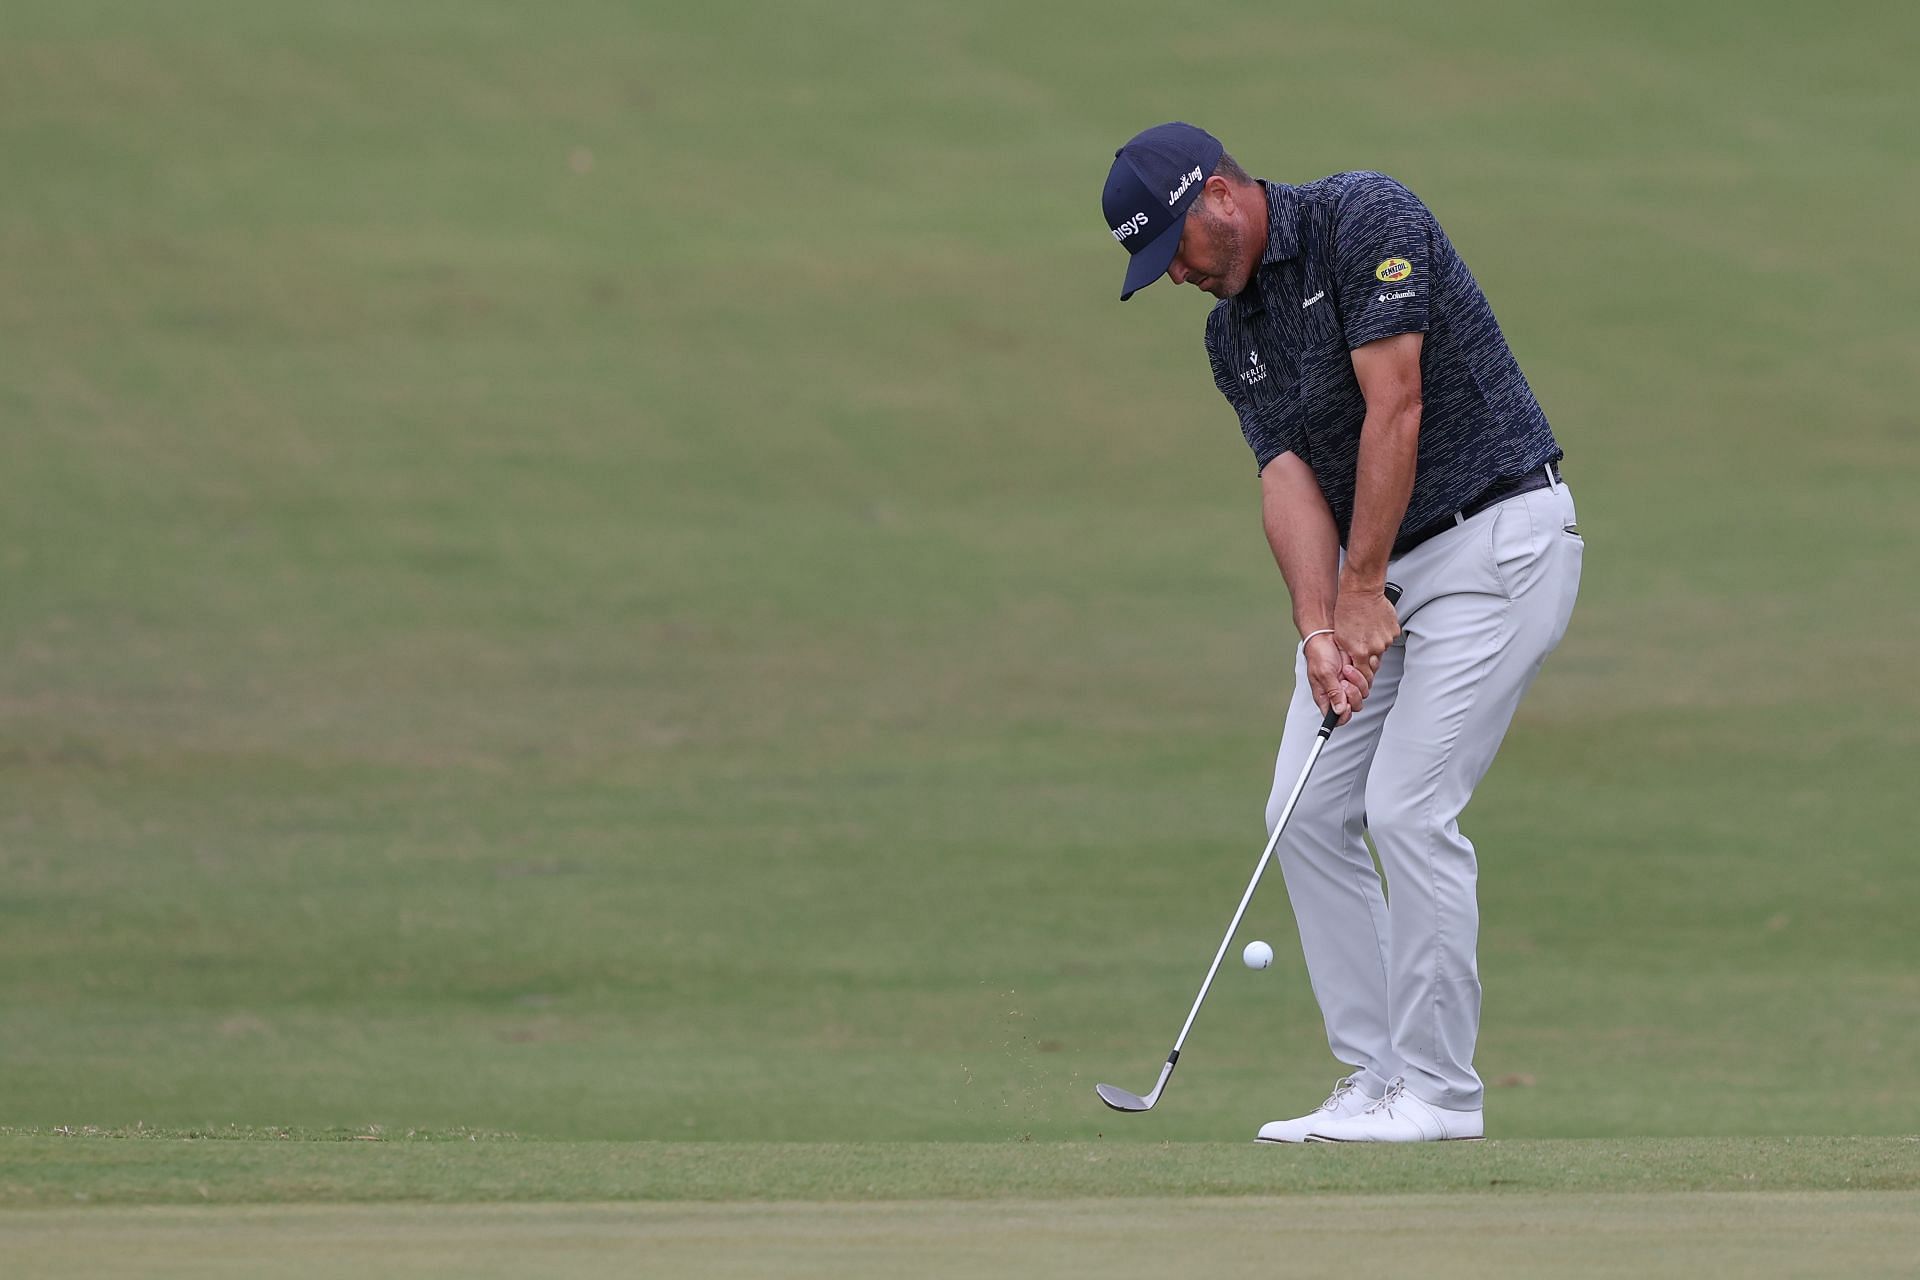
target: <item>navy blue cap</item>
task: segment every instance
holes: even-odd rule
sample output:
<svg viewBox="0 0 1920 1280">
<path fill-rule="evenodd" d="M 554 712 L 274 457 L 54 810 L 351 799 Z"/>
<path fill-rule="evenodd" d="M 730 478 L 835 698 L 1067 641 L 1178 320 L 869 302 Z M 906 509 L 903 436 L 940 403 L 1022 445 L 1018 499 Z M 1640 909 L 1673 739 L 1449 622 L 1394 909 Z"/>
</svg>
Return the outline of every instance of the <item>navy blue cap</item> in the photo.
<svg viewBox="0 0 1920 1280">
<path fill-rule="evenodd" d="M 1223 145 L 1208 132 L 1186 123 L 1172 122 L 1143 130 L 1118 150 L 1103 192 L 1103 209 L 1112 235 L 1132 254 L 1123 284 L 1122 302 L 1167 272 L 1178 250 L 1186 215 L 1224 152 Z"/>
</svg>

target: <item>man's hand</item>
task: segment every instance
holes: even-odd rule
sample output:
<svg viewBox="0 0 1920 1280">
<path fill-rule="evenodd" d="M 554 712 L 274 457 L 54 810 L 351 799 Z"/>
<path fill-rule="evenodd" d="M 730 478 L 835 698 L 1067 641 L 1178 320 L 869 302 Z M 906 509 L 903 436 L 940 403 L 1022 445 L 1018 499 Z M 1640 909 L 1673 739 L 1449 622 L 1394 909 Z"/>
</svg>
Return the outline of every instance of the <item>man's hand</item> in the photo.
<svg viewBox="0 0 1920 1280">
<path fill-rule="evenodd" d="M 1370 687 L 1371 674 L 1358 668 L 1337 645 L 1335 636 L 1323 633 L 1313 637 L 1306 645 L 1306 661 L 1309 681 L 1316 704 L 1323 713 L 1331 709 L 1339 713 L 1338 725 L 1345 725 L 1360 708 Z"/>
<path fill-rule="evenodd" d="M 1335 604 L 1334 635 L 1326 638 L 1336 642 L 1340 651 L 1350 656 L 1352 664 L 1370 677 L 1378 670 L 1382 656 L 1400 632 L 1395 607 L 1386 599 L 1383 588 L 1362 586 L 1343 580 Z"/>
</svg>

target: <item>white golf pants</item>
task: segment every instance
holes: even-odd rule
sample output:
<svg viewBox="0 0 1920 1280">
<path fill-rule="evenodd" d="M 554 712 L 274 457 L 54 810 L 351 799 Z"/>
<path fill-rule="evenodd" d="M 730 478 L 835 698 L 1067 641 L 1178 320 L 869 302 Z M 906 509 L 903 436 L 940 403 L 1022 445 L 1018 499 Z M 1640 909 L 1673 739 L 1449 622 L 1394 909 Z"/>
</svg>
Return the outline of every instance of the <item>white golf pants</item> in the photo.
<svg viewBox="0 0 1920 1280">
<path fill-rule="evenodd" d="M 1362 711 L 1331 735 L 1276 852 L 1297 920 L 1309 977 L 1335 1058 L 1361 1071 L 1365 1090 L 1377 1096 L 1396 1075 L 1424 1102 L 1448 1109 L 1480 1110 L 1484 1088 L 1472 1065 L 1482 1003 L 1477 960 L 1476 852 L 1456 822 L 1486 772 L 1526 690 L 1566 630 L 1578 590 L 1583 554 L 1572 498 L 1564 483 L 1502 501 L 1390 562 L 1387 577 L 1403 590 L 1396 606 L 1403 632 L 1383 658 Z M 1296 654 L 1296 682 L 1267 809 L 1268 834 L 1296 781 L 1324 717 L 1313 701 L 1301 652 Z M 1364 841 L 1368 833 L 1378 851 L 1385 889 Z"/>
</svg>

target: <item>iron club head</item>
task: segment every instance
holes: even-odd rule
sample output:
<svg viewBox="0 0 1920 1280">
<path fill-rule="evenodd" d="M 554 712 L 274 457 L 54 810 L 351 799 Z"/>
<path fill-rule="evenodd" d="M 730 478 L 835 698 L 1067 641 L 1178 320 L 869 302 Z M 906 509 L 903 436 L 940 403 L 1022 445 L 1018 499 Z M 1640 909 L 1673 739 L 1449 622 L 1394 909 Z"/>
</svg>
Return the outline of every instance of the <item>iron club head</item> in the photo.
<svg viewBox="0 0 1920 1280">
<path fill-rule="evenodd" d="M 1151 1109 L 1159 1099 L 1178 1060 L 1179 1052 L 1176 1048 L 1168 1057 L 1152 1090 L 1143 1097 L 1107 1084 L 1096 1085 L 1096 1092 L 1103 1103 L 1115 1110 L 1125 1112 L 1142 1112 Z"/>
<path fill-rule="evenodd" d="M 1101 1083 L 1096 1086 L 1096 1092 L 1103 1103 L 1115 1110 L 1125 1112 L 1136 1112 L 1149 1110 L 1153 1104 L 1137 1095 L 1108 1084 Z"/>
</svg>

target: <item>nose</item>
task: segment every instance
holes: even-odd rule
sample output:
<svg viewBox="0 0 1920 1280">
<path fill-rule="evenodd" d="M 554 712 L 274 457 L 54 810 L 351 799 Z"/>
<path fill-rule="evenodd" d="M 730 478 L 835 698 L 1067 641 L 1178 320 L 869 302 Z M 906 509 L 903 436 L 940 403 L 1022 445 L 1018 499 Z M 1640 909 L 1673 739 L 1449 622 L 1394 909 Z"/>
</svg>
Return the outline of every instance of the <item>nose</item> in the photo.
<svg viewBox="0 0 1920 1280">
<path fill-rule="evenodd" d="M 1170 265 L 1167 272 L 1168 277 L 1177 285 L 1185 284 L 1189 276 L 1188 271 L 1177 256 Z"/>
</svg>

